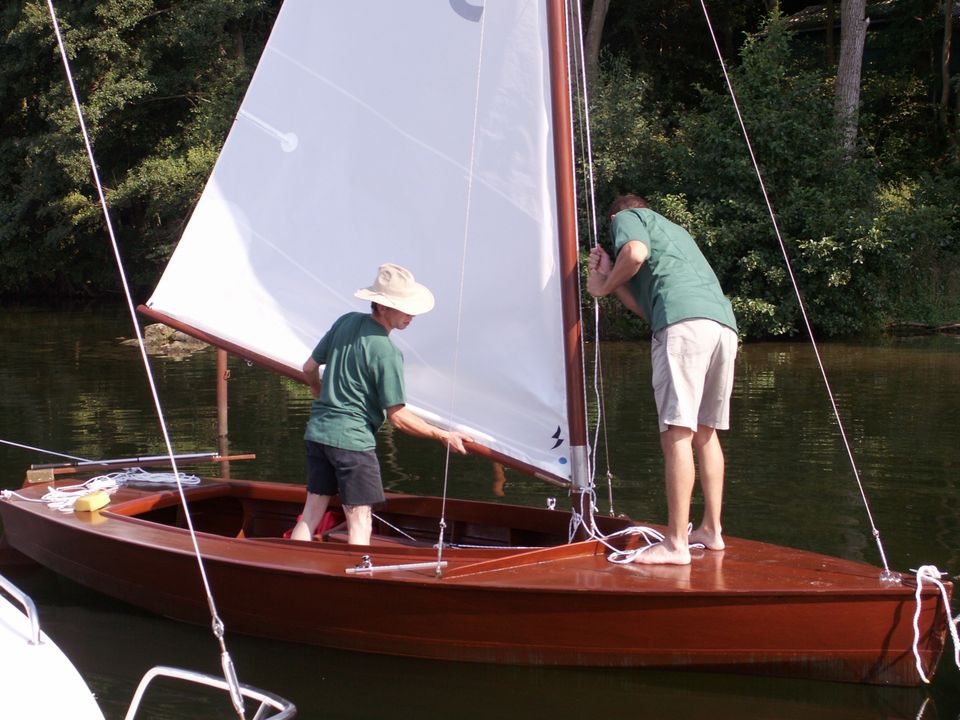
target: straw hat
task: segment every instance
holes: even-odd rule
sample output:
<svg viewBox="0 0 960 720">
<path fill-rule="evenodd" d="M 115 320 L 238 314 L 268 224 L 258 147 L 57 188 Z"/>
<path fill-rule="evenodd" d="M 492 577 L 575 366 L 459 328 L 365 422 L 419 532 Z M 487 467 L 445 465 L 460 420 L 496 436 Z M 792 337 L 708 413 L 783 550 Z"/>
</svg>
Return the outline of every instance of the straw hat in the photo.
<svg viewBox="0 0 960 720">
<path fill-rule="evenodd" d="M 395 308 L 406 314 L 415 315 L 426 313 L 434 307 L 435 301 L 432 292 L 422 284 L 415 282 L 414 277 L 407 269 L 395 264 L 389 263 L 380 266 L 374 283 L 370 287 L 358 289 L 355 293 L 355 297 L 374 302 L 387 307 Z"/>
</svg>

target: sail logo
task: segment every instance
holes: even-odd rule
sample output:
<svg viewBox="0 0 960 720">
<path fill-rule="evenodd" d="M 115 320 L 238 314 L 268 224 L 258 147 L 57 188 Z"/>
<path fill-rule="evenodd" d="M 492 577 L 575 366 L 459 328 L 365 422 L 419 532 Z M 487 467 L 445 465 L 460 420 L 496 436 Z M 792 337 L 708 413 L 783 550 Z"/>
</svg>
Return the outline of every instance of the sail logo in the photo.
<svg viewBox="0 0 960 720">
<path fill-rule="evenodd" d="M 561 428 L 558 424 L 556 431 L 551 436 L 555 441 L 554 445 L 552 446 L 551 451 L 557 448 L 564 443 L 564 439 L 561 436 Z"/>
<path fill-rule="evenodd" d="M 449 0 L 451 9 L 459 16 L 468 21 L 473 22 L 479 22 L 482 16 L 484 10 L 483 5 L 472 4 L 466 0 Z"/>
</svg>

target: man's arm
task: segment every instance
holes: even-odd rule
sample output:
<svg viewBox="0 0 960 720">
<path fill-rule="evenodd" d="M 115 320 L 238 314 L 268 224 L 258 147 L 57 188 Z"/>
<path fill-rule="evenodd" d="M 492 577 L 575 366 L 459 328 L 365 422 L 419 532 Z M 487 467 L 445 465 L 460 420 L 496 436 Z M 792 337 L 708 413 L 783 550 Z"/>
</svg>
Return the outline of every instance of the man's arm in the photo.
<svg viewBox="0 0 960 720">
<path fill-rule="evenodd" d="M 387 408 L 387 416 L 389 421 L 395 428 L 413 436 L 437 440 L 446 444 L 456 452 L 463 454 L 467 453 L 463 442 L 472 442 L 472 438 L 458 431 L 445 431 L 426 422 L 402 405 L 395 405 Z"/>
<path fill-rule="evenodd" d="M 320 366 L 311 356 L 304 364 L 302 368 L 306 382 L 310 388 L 313 396 L 316 400 L 320 395 L 321 382 L 319 370 Z"/>
<path fill-rule="evenodd" d="M 627 309 L 641 317 L 645 317 L 629 288 L 628 282 L 639 270 L 648 257 L 647 247 L 641 241 L 631 240 L 623 246 L 617 256 L 616 262 L 612 263 L 604 250 L 598 246 L 592 250 L 588 264 L 589 271 L 586 290 L 594 297 L 602 297 L 613 293 Z"/>
<path fill-rule="evenodd" d="M 613 293 L 626 308 L 631 312 L 644 319 L 646 318 L 641 308 L 627 285 L 620 285 Z"/>
</svg>

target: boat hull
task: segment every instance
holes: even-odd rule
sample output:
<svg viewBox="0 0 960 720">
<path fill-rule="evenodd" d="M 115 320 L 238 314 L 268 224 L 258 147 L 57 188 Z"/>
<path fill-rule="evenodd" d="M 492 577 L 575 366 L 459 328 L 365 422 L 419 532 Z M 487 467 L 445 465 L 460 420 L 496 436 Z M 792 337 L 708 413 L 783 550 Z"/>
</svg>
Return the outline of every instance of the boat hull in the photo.
<svg viewBox="0 0 960 720">
<path fill-rule="evenodd" d="M 220 617 L 229 631 L 358 651 L 447 660 L 561 666 L 603 666 L 713 670 L 892 685 L 920 684 L 913 651 L 915 599 L 911 578 L 883 583 L 878 567 L 731 537 L 723 552 L 701 551 L 688 567 L 620 565 L 607 562 L 608 547 L 594 540 L 537 548 L 517 547 L 516 540 L 553 538 L 566 529 L 567 513 L 468 501 L 448 502 L 450 535 L 474 541 L 468 546 L 443 548 L 443 573 L 436 574 L 437 551 L 415 534 L 436 525 L 437 501 L 429 498 L 391 497 L 380 515 L 413 535 L 398 535 L 386 525 L 370 547 L 348 546 L 334 528 L 324 542 L 305 543 L 282 539 L 282 528 L 292 525 L 303 499 L 303 487 L 226 480 L 187 490 L 205 568 Z M 45 566 L 91 588 L 162 615 L 201 625 L 211 621 L 191 542 L 173 492 L 122 489 L 107 508 L 93 513 L 61 513 L 36 502 L 0 501 L 5 533 L 11 545 Z M 946 614 L 940 593 L 924 587 L 920 603 L 918 652 L 925 675 L 932 676 L 944 644 Z M 606 519 L 607 533 L 631 523 Z M 365 555 L 374 569 L 356 572 Z M 511 525 L 494 525 L 494 517 L 506 515 Z"/>
</svg>

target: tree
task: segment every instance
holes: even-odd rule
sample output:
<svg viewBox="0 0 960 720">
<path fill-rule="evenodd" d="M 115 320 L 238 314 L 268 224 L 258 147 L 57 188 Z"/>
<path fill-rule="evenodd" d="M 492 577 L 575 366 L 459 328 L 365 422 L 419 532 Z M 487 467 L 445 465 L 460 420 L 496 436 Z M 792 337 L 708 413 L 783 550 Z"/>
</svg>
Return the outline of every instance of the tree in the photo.
<svg viewBox="0 0 960 720">
<path fill-rule="evenodd" d="M 215 159 L 275 16 L 279 0 L 193 0 L 187 3 L 164 0 L 81 0 L 59 4 L 58 14 L 79 95 L 131 284 L 139 289 L 152 286 Z M 45 4 L 42 0 L 23 0 L 0 8 L 0 116 L 0 237 L 0 295 L 54 297 L 115 292 L 119 286 L 89 168 Z"/>
<path fill-rule="evenodd" d="M 953 25 L 953 0 L 944 0 L 944 31 L 941 60 L 941 80 L 942 86 L 941 90 L 940 107 L 941 119 L 945 127 L 948 125 L 949 113 L 949 101 L 951 85 L 950 68 Z"/>
<path fill-rule="evenodd" d="M 841 130 L 841 144 L 844 154 L 849 158 L 853 153 L 857 141 L 862 61 L 868 21 L 865 16 L 865 0 L 841 0 L 841 45 L 837 76 L 835 100 L 835 110 Z"/>
<path fill-rule="evenodd" d="M 590 15 L 590 19 L 585 41 L 586 66 L 588 87 L 592 88 L 595 85 L 603 28 L 609 5 L 610 0 L 594 0 Z"/>
</svg>

